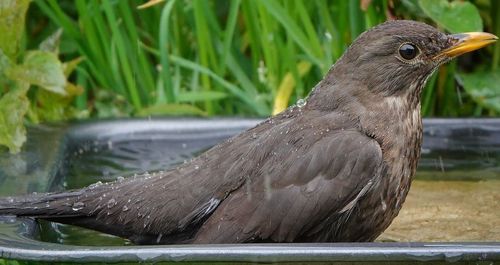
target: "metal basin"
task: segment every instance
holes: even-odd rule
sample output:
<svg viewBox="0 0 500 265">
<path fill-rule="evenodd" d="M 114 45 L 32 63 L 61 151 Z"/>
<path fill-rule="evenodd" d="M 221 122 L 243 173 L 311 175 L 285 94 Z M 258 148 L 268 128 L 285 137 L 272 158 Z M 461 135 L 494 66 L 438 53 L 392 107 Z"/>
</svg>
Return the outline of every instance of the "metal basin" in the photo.
<svg viewBox="0 0 500 265">
<path fill-rule="evenodd" d="M 406 264 L 459 262 L 465 264 L 492 264 L 500 259 L 500 190 L 496 188 L 500 181 L 500 119 L 424 119 L 424 145 L 416 182 L 401 213 L 390 228 L 374 243 L 290 244 L 183 245 L 167 246 L 135 246 L 122 239 L 75 227 L 11 217 L 0 217 L 0 258 L 22 262 L 43 261 L 52 263 L 181 262 L 214 263 L 303 263 L 316 262 L 327 264 Z M 164 169 L 188 159 L 228 137 L 257 124 L 260 120 L 242 119 L 154 119 L 150 120 L 122 120 L 89 122 L 66 125 L 39 126 L 30 128 L 28 142 L 22 153 L 16 155 L 0 154 L 0 196 L 76 188 L 101 180 L 108 181 L 146 171 Z M 463 196 L 470 196 L 454 208 L 444 207 Z M 479 197 L 487 206 L 475 207 Z M 429 187 L 443 187 L 442 192 L 432 191 Z M 455 198 L 448 203 L 442 198 Z M 479 213 L 467 209 L 482 209 Z M 480 191 L 471 189 L 480 186 Z M 424 216 L 431 211 L 432 216 Z"/>
</svg>

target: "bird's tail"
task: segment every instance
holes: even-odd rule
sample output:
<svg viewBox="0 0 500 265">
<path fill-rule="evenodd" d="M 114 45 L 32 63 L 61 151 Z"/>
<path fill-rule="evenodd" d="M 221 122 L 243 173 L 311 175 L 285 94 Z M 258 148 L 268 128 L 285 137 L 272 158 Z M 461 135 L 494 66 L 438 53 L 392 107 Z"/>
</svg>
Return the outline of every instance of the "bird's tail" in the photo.
<svg viewBox="0 0 500 265">
<path fill-rule="evenodd" d="M 92 205 L 90 201 L 93 196 L 97 194 L 99 189 L 94 189 L 84 188 L 80 190 L 67 191 L 58 193 L 52 193 L 36 194 L 18 197 L 14 197 L 0 198 L 0 216 L 5 216 L 30 217 L 88 228 L 126 238 L 131 238 L 134 234 L 126 230 L 126 227 L 114 224 L 109 224 L 104 221 L 98 220 L 93 216 Z"/>
<path fill-rule="evenodd" d="M 47 193 L 26 195 L 26 196 L 0 198 L 0 215 L 9 215 L 31 217 L 41 218 L 60 217 L 71 217 L 80 215 L 79 210 L 80 205 L 76 202 L 82 193 L 81 189 L 75 191 L 71 191 L 56 193 Z"/>
</svg>

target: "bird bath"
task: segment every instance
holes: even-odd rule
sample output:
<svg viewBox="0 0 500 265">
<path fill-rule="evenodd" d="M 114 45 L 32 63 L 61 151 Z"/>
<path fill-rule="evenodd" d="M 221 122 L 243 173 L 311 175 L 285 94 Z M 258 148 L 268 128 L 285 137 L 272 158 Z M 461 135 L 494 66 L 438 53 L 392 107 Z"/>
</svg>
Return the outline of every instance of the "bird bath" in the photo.
<svg viewBox="0 0 500 265">
<path fill-rule="evenodd" d="M 500 119 L 432 119 L 424 121 L 424 144 L 417 176 L 403 209 L 391 226 L 375 243 L 309 244 L 275 244 L 136 246 L 123 239 L 72 226 L 12 217 L 0 217 L 0 258 L 24 261 L 71 262 L 157 262 L 164 261 L 249 263 L 254 262 L 310 262 L 372 264 L 383 261 L 406 265 L 408 261 L 442 263 L 453 261 L 466 263 L 472 261 L 487 264 L 500 260 Z M 153 119 L 86 122 L 70 125 L 42 125 L 30 128 L 28 142 L 23 151 L 18 155 L 0 154 L 0 196 L 4 196 L 76 188 L 100 181 L 109 181 L 139 173 L 164 169 L 184 161 L 232 135 L 257 124 L 260 120 L 222 119 Z"/>
</svg>

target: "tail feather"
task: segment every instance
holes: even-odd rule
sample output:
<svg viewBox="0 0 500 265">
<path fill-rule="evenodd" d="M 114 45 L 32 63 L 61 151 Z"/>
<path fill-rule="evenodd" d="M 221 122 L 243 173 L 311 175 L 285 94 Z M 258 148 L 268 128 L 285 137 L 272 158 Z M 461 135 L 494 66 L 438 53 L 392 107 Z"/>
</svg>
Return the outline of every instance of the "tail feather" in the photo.
<svg viewBox="0 0 500 265">
<path fill-rule="evenodd" d="M 0 216 L 5 215 L 5 216 L 30 217 L 61 223 L 79 226 L 100 231 L 122 237 L 129 238 L 141 238 L 128 231 L 126 227 L 108 224 L 104 221 L 98 220 L 90 212 L 87 205 L 82 202 L 85 197 L 84 193 L 95 192 L 95 190 L 83 189 L 57 193 L 34 194 L 30 195 L 15 197 L 0 198 Z"/>
<path fill-rule="evenodd" d="M 56 193 L 33 194 L 24 196 L 14 197 L 0 198 L 0 215 L 5 215 L 26 216 L 39 218 L 52 217 L 56 216 L 59 217 L 71 217 L 80 215 L 76 208 L 75 202 L 82 193 L 82 191 L 80 190 L 66 192 Z"/>
</svg>

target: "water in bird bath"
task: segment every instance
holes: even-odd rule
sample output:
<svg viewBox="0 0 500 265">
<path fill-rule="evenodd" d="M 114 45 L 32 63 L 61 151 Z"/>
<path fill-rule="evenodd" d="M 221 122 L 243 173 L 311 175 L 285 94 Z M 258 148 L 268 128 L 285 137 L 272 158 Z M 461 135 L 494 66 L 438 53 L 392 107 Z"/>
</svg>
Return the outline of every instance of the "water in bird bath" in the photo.
<svg viewBox="0 0 500 265">
<path fill-rule="evenodd" d="M 468 181 L 457 181 L 453 180 L 439 181 L 415 180 L 406 201 L 399 215 L 392 224 L 378 240 L 389 241 L 436 242 L 500 241 L 500 180 Z"/>
<path fill-rule="evenodd" d="M 499 221 L 500 205 L 500 179 L 499 175 L 500 161 L 500 152 L 499 135 L 493 136 L 482 131 L 466 130 L 459 133 L 453 129 L 453 138 L 443 134 L 439 126 L 428 126 L 425 137 L 423 155 L 417 177 L 400 214 L 389 229 L 378 239 L 382 241 L 500 241 Z M 50 190 L 56 190 L 77 188 L 101 181 L 119 180 L 138 173 L 165 169 L 190 158 L 245 127 L 230 130 L 219 129 L 219 133 L 188 133 L 181 131 L 163 131 L 157 128 L 118 136 L 103 137 L 96 133 L 91 137 L 74 137 L 65 143 L 51 142 L 43 137 L 45 148 L 59 148 L 58 145 L 65 145 L 63 152 L 64 156 L 49 162 L 42 161 L 51 157 L 52 152 L 41 152 L 45 154 L 26 162 L 13 163 L 11 157 L 9 166 L 0 169 L 4 171 L 10 167 L 24 167 L 27 174 L 42 174 L 38 171 L 52 171 L 56 172 L 50 180 L 46 179 Z M 126 245 L 131 243 L 120 238 L 76 227 L 41 221 L 40 240 L 71 245 Z M 45 186 L 28 184 L 26 190 L 43 191 Z M 48 164 L 53 163 L 52 167 L 34 167 L 31 163 Z M 5 188 L 1 194 L 10 195 L 14 192 Z M 52 134 L 60 129 L 50 129 Z M 4 183 L 11 181 L 5 178 Z"/>
</svg>

